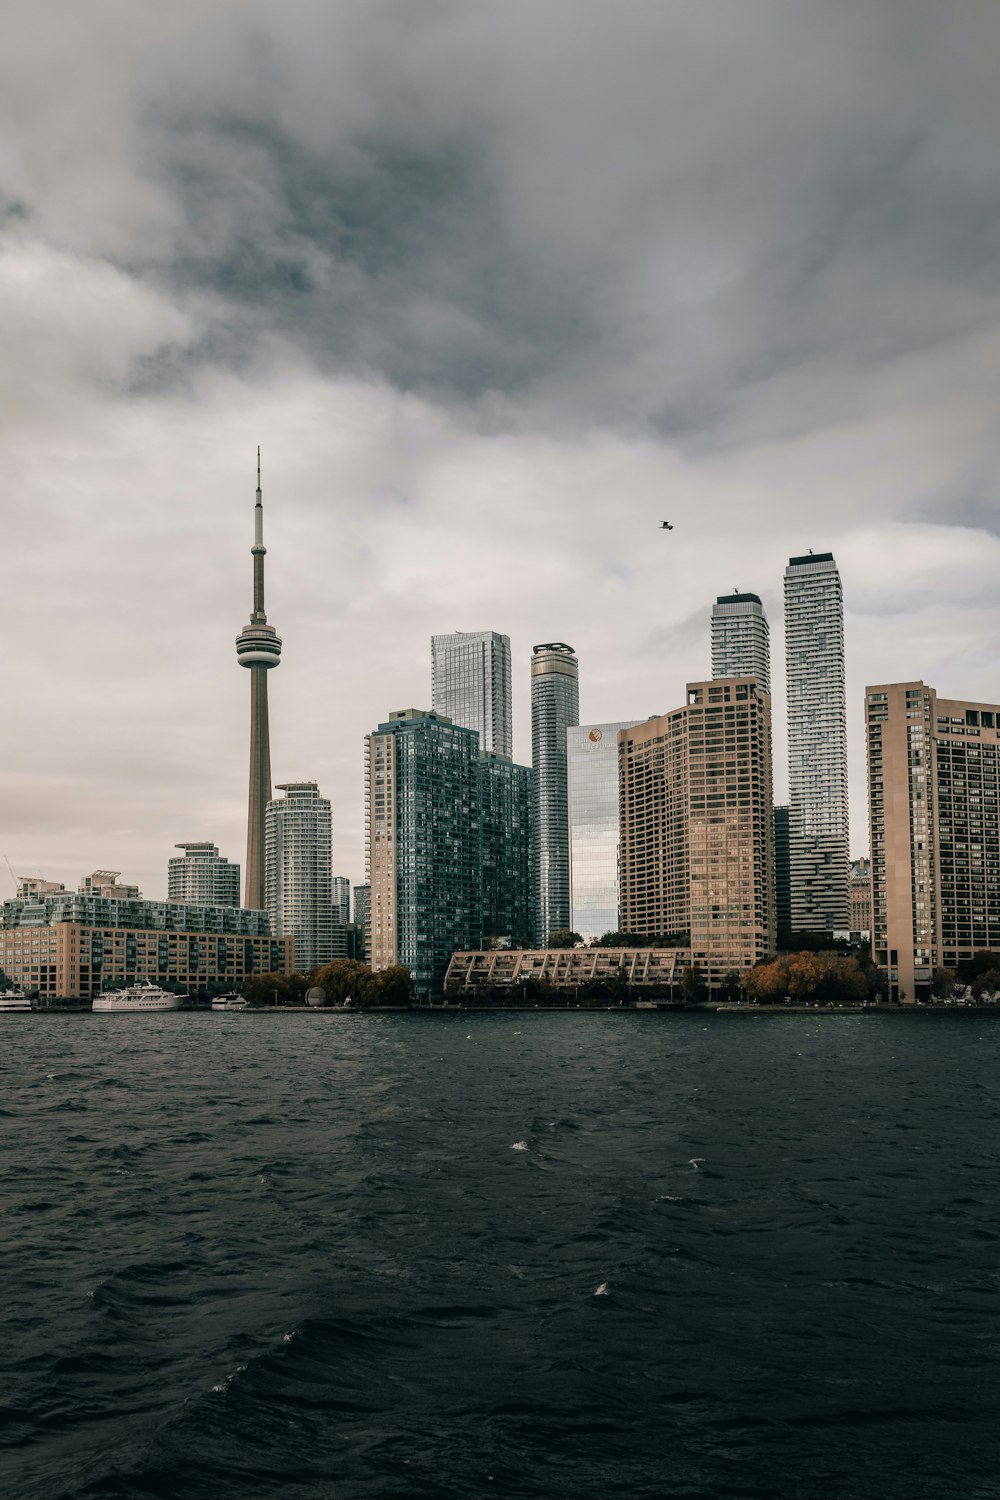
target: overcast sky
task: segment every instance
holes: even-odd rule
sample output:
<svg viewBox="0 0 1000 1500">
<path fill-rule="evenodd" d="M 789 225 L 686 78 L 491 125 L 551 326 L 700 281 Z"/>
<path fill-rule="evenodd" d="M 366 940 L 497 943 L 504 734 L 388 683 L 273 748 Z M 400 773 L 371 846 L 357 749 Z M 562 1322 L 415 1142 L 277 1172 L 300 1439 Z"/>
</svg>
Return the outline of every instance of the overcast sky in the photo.
<svg viewBox="0 0 1000 1500">
<path fill-rule="evenodd" d="M 333 802 L 335 871 L 363 879 L 362 737 L 396 707 L 429 705 L 432 632 L 496 628 L 512 637 L 516 758 L 530 762 L 529 657 L 533 642 L 564 639 L 579 651 L 583 721 L 640 718 L 681 704 L 685 681 L 709 675 L 708 613 L 714 597 L 735 587 L 760 593 L 772 624 L 777 794 L 785 792 L 782 573 L 789 554 L 832 549 L 846 590 L 853 852 L 867 852 L 862 705 L 864 684 L 922 677 L 947 695 L 999 700 L 1000 458 L 1000 5 L 987 0 L 246 0 L 11 2 L 0 57 L 0 413 L 3 526 L 0 536 L 0 850 L 16 869 L 72 883 L 94 867 L 114 867 L 158 897 L 176 841 L 209 838 L 243 862 L 250 676 L 236 665 L 233 639 L 249 617 L 255 447 L 263 447 L 269 617 L 285 640 L 282 667 L 270 675 L 273 779 L 316 779 Z"/>
</svg>

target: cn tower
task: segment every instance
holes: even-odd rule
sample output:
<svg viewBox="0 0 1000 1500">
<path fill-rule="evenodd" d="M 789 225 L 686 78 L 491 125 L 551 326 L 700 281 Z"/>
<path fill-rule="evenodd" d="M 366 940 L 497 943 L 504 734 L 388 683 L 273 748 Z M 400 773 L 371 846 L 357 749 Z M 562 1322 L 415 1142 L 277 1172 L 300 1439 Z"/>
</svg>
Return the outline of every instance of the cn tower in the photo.
<svg viewBox="0 0 1000 1500">
<path fill-rule="evenodd" d="M 279 665 L 282 642 L 274 628 L 267 623 L 264 601 L 264 575 L 263 512 L 260 476 L 260 450 L 258 446 L 254 544 L 252 548 L 253 566 L 253 610 L 250 622 L 236 638 L 238 663 L 251 671 L 251 710 L 248 825 L 244 896 L 244 907 L 259 909 L 265 908 L 265 810 L 271 794 L 267 675 L 269 670 Z"/>
</svg>

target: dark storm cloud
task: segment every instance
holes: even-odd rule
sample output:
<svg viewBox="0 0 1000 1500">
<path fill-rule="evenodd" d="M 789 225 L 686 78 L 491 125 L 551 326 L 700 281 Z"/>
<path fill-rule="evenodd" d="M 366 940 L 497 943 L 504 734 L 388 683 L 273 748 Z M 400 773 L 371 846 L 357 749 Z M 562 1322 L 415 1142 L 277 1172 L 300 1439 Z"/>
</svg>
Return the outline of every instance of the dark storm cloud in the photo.
<svg viewBox="0 0 1000 1500">
<path fill-rule="evenodd" d="M 160 271 L 176 285 L 202 287 L 249 316 L 244 331 L 274 330 L 304 346 L 326 368 L 373 371 L 395 384 L 464 401 L 499 392 L 551 419 L 651 423 L 667 433 L 716 428 L 776 376 L 814 371 L 835 411 L 856 409 L 858 365 L 883 365 L 978 328 L 1000 301 L 1000 165 L 993 145 L 998 119 L 988 58 L 1000 49 L 1000 13 L 993 6 L 878 3 L 625 4 L 554 0 L 544 5 L 378 4 L 248 6 L 157 56 L 157 73 L 134 101 L 144 166 L 180 213 Z M 783 430 L 798 417 L 764 410 L 758 418 Z"/>
</svg>

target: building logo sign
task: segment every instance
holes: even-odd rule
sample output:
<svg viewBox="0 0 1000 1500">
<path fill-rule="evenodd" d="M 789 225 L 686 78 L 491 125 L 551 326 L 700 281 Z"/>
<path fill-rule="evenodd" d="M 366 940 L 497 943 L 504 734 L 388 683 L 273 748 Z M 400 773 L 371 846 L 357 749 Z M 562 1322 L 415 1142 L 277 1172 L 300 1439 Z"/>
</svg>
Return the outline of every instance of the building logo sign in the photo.
<svg viewBox="0 0 1000 1500">
<path fill-rule="evenodd" d="M 596 728 L 589 731 L 588 737 L 591 742 L 596 744 L 603 739 L 602 731 Z"/>
</svg>

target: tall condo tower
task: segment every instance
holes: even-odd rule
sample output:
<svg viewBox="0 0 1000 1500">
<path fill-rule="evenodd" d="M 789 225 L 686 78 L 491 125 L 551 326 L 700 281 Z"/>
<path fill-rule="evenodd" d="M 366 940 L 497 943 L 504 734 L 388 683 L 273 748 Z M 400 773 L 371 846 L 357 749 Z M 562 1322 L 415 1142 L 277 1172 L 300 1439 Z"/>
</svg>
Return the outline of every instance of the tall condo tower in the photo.
<svg viewBox="0 0 1000 1500">
<path fill-rule="evenodd" d="M 260 451 L 258 447 L 253 560 L 253 609 L 250 622 L 236 639 L 238 663 L 251 672 L 251 717 L 247 851 L 245 871 L 244 906 L 260 910 L 265 908 L 265 818 L 267 805 L 271 798 L 271 780 L 268 709 L 267 671 L 279 665 L 282 643 L 273 626 L 267 623 L 264 599 L 264 559 L 262 495 L 260 477 Z"/>
<path fill-rule="evenodd" d="M 718 597 L 712 611 L 711 624 L 712 678 L 755 677 L 763 690 L 770 693 L 769 625 L 760 598 L 754 593 L 736 592 Z"/>
<path fill-rule="evenodd" d="M 481 752 L 498 754 L 508 759 L 512 758 L 512 700 L 510 639 L 492 630 L 431 636 L 433 712 L 447 716 L 456 724 L 478 731 Z"/>
<path fill-rule="evenodd" d="M 531 663 L 532 759 L 534 774 L 534 836 L 533 867 L 537 942 L 545 946 L 551 933 L 570 925 L 570 846 L 568 805 L 567 730 L 579 724 L 578 660 L 571 647 L 563 643 L 548 643 L 534 646 Z"/>
<path fill-rule="evenodd" d="M 850 931 L 848 789 L 843 600 L 841 580 L 832 552 L 792 557 L 785 572 L 785 613 L 789 751 L 791 923 L 793 930 Z"/>
<path fill-rule="evenodd" d="M 305 781 L 280 785 L 277 789 L 286 793 L 285 798 L 270 801 L 266 810 L 266 897 L 274 934 L 294 937 L 295 962 L 300 973 L 326 963 L 334 957 L 334 916 L 331 866 L 331 803 L 319 793 L 317 782 Z"/>
</svg>

